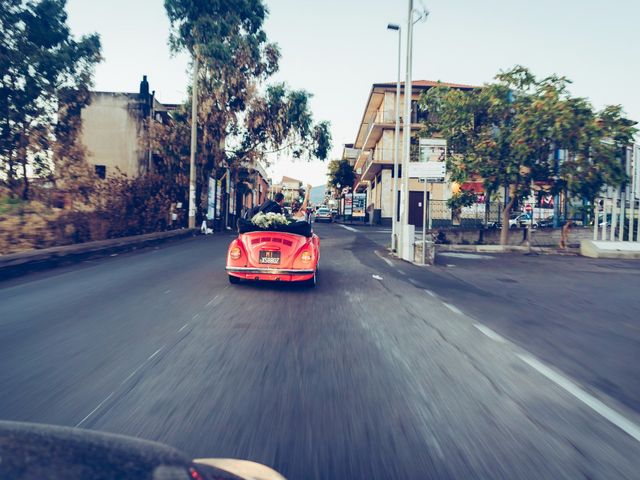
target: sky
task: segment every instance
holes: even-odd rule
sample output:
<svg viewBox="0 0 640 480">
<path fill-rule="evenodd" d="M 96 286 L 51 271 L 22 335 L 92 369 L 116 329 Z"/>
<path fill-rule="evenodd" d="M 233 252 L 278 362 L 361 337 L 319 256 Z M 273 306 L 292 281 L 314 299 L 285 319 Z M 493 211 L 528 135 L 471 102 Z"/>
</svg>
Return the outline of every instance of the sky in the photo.
<svg viewBox="0 0 640 480">
<path fill-rule="evenodd" d="M 629 117 L 640 121 L 640 34 L 637 27 L 640 14 L 640 0 L 535 0 L 414 0 L 416 6 L 424 5 L 429 11 L 428 19 L 414 27 L 413 78 L 479 85 L 490 82 L 497 72 L 521 63 L 541 77 L 556 73 L 573 80 L 570 90 L 574 95 L 589 98 L 597 109 L 608 104 L 622 104 Z M 388 23 L 406 24 L 408 0 L 265 0 L 270 12 L 265 29 L 270 40 L 278 44 L 281 50 L 280 70 L 271 80 L 286 82 L 290 88 L 304 89 L 312 94 L 311 106 L 316 120 L 329 120 L 332 126 L 333 146 L 331 158 L 340 158 L 343 144 L 354 142 L 372 83 L 396 81 L 397 75 L 397 33 L 386 29 Z M 188 77 L 188 56 L 172 56 L 167 45 L 169 26 L 162 0 L 68 0 L 69 23 L 75 35 L 96 32 L 101 35 L 105 60 L 96 70 L 95 89 L 107 91 L 137 91 L 141 76 L 146 73 L 159 101 L 179 102 L 184 99 Z M 291 161 L 281 157 L 268 169 L 276 182 L 285 174 L 317 186 L 326 182 L 326 162 Z"/>
</svg>

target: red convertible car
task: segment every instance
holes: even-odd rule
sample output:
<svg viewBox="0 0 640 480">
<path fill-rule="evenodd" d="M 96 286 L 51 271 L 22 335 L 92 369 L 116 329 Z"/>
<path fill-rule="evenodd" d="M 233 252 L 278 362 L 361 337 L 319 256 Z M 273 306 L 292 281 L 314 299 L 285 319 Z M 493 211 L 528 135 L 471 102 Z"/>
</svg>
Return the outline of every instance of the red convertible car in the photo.
<svg viewBox="0 0 640 480">
<path fill-rule="evenodd" d="M 226 269 L 230 283 L 235 284 L 243 280 L 259 280 L 293 282 L 304 282 L 313 287 L 316 283 L 317 271 L 320 252 L 320 238 L 313 233 L 308 222 L 297 222 L 291 225 L 273 230 L 260 229 L 247 222 L 239 223 L 239 236 L 229 244 Z"/>
</svg>

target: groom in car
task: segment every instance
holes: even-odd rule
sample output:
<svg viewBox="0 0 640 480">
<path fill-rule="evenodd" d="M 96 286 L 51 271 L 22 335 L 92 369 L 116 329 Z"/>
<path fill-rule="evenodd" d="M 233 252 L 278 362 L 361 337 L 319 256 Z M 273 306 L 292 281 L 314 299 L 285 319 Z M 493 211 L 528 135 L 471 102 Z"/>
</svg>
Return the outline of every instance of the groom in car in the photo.
<svg viewBox="0 0 640 480">
<path fill-rule="evenodd" d="M 248 220 L 258 213 L 268 213 L 272 212 L 278 214 L 284 214 L 284 193 L 279 192 L 274 195 L 274 200 L 270 199 L 266 199 L 260 206 L 254 208 L 249 211 L 249 215 L 246 217 Z"/>
</svg>

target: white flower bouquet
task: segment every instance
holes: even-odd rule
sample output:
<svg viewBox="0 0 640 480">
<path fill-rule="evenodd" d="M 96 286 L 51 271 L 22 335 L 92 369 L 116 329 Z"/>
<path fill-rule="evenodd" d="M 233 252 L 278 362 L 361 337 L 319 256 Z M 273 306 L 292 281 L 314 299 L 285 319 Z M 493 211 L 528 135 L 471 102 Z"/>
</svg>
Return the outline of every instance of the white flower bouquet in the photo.
<svg viewBox="0 0 640 480">
<path fill-rule="evenodd" d="M 290 223 L 287 219 L 283 214 L 277 214 L 273 212 L 265 213 L 260 212 L 251 218 L 251 222 L 255 225 L 259 227 L 264 229 L 268 229 L 280 225 L 287 225 Z"/>
</svg>

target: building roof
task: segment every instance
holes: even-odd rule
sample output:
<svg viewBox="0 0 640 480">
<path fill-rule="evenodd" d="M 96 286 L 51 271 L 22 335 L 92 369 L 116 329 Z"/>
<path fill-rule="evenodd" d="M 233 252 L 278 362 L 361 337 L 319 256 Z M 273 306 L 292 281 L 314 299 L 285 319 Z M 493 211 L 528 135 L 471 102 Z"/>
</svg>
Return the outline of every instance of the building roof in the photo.
<svg viewBox="0 0 640 480">
<path fill-rule="evenodd" d="M 373 83 L 364 111 L 362 119 L 359 126 L 354 144 L 354 148 L 361 148 L 364 135 L 368 126 L 374 117 L 379 106 L 383 99 L 385 92 L 393 91 L 394 93 L 397 86 L 396 82 L 388 82 L 384 83 Z M 427 80 L 412 80 L 412 92 L 416 92 L 439 86 L 444 86 L 457 89 L 468 90 L 481 88 L 482 87 L 455 83 Z M 404 90 L 404 82 L 400 82 L 402 93 Z"/>
<path fill-rule="evenodd" d="M 279 183 L 302 183 L 302 181 L 291 177 L 285 176 L 283 176 L 281 182 Z"/>
<path fill-rule="evenodd" d="M 446 82 L 427 80 L 412 80 L 412 88 L 428 88 L 438 86 L 444 86 L 452 88 L 465 89 L 474 89 L 481 88 L 480 86 L 476 86 L 464 84 L 459 84 Z M 381 83 L 377 83 L 373 84 L 373 88 L 379 87 L 384 88 L 396 88 L 396 82 L 385 82 Z M 400 82 L 401 88 L 402 90 L 404 87 L 404 82 Z"/>
</svg>

